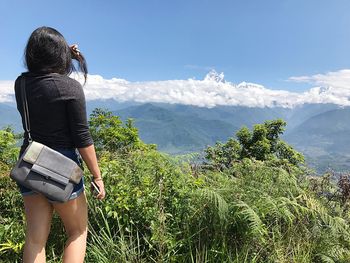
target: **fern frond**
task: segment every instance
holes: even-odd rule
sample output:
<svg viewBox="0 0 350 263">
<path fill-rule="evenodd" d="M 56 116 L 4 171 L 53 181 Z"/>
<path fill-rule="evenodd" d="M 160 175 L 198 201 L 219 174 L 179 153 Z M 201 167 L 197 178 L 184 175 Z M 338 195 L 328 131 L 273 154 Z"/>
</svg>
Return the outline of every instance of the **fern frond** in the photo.
<svg viewBox="0 0 350 263">
<path fill-rule="evenodd" d="M 201 197 L 208 201 L 209 201 L 210 204 L 212 204 L 216 211 L 218 216 L 219 217 L 221 222 L 226 221 L 228 214 L 229 208 L 228 204 L 225 200 L 220 194 L 213 190 L 209 189 L 203 189 L 201 192 Z"/>
<path fill-rule="evenodd" d="M 248 227 L 249 231 L 254 235 L 258 235 L 260 238 L 264 237 L 267 233 L 267 229 L 265 225 L 262 221 L 259 215 L 255 212 L 253 208 L 251 207 L 246 203 L 242 201 L 239 201 L 233 205 L 236 209 L 236 213 L 237 215 L 241 220 L 241 221 L 245 222 Z"/>
</svg>

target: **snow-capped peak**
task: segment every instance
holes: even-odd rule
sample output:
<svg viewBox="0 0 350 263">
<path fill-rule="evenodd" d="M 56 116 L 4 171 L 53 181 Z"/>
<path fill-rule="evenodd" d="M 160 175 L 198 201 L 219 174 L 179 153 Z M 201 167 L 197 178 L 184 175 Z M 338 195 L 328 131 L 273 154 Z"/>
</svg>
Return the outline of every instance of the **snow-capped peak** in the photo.
<svg viewBox="0 0 350 263">
<path fill-rule="evenodd" d="M 213 81 L 219 83 L 223 83 L 225 82 L 224 78 L 224 74 L 222 71 L 220 74 L 213 69 L 205 76 L 204 81 Z"/>
</svg>

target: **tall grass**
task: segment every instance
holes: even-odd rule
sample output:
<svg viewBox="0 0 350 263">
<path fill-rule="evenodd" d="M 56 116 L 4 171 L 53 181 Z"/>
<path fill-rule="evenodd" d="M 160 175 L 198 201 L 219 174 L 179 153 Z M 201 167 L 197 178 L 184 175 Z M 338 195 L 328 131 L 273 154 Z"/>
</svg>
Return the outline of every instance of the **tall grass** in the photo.
<svg viewBox="0 0 350 263">
<path fill-rule="evenodd" d="M 143 252 L 140 243 L 140 236 L 138 232 L 132 235 L 133 229 L 121 226 L 118 220 L 116 220 L 116 225 L 112 226 L 110 225 L 103 212 L 99 207 L 94 209 L 94 213 L 91 213 L 89 227 L 89 235 L 87 261 L 92 262 L 110 263 L 115 262 L 145 262 L 143 259 Z M 91 201 L 90 206 L 91 208 Z"/>
</svg>

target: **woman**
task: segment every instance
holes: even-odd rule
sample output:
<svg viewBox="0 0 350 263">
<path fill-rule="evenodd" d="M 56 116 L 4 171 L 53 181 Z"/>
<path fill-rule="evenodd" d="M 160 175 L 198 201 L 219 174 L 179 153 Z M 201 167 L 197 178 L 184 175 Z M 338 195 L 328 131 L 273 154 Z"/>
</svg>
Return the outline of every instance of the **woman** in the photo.
<svg viewBox="0 0 350 263">
<path fill-rule="evenodd" d="M 84 74 L 86 82 L 87 72 L 86 62 L 76 45 L 69 46 L 62 35 L 55 29 L 47 27 L 40 27 L 31 34 L 25 50 L 25 60 L 28 71 L 17 78 L 15 85 L 15 92 L 18 109 L 22 117 L 22 123 L 24 128 L 24 117 L 20 84 L 21 78 L 25 78 L 25 87 L 28 104 L 32 139 L 56 150 L 75 161 L 79 164 L 77 149 L 93 176 L 93 180 L 101 192 L 96 197 L 103 200 L 105 193 L 104 186 L 97 161 L 94 145 L 88 128 L 84 93 L 81 84 L 67 76 L 75 69 L 72 59 L 77 59 L 80 71 Z M 45 262 L 45 246 L 50 230 L 52 216 L 54 211 L 58 213 L 64 225 L 68 237 L 63 256 L 63 262 L 83 262 L 85 256 L 87 232 L 87 204 L 84 189 L 83 178 L 80 183 L 75 186 L 69 201 L 62 203 L 55 203 L 45 197 L 19 185 L 24 201 L 26 221 L 26 234 L 23 258 L 23 263 Z M 20 154 L 22 154 L 28 145 L 28 134 L 24 131 L 24 139 Z"/>
</svg>

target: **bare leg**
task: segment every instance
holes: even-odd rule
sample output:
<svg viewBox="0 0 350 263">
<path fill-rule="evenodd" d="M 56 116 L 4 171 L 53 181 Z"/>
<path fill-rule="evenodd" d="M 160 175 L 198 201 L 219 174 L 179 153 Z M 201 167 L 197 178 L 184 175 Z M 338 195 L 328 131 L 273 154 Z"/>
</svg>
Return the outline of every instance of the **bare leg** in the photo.
<svg viewBox="0 0 350 263">
<path fill-rule="evenodd" d="M 74 199 L 62 204 L 53 204 L 54 208 L 59 215 L 65 227 L 66 232 L 68 236 L 68 239 L 65 247 L 63 259 L 63 263 L 83 263 L 85 255 L 86 248 L 87 230 L 87 204 L 86 199 L 84 191 L 78 198 Z"/>
<path fill-rule="evenodd" d="M 46 263 L 45 248 L 46 243 L 50 230 L 51 222 L 53 211 L 53 207 L 47 200 L 44 196 L 37 194 L 23 197 L 24 201 L 26 221 L 26 234 L 23 258 L 24 263 Z"/>
</svg>

